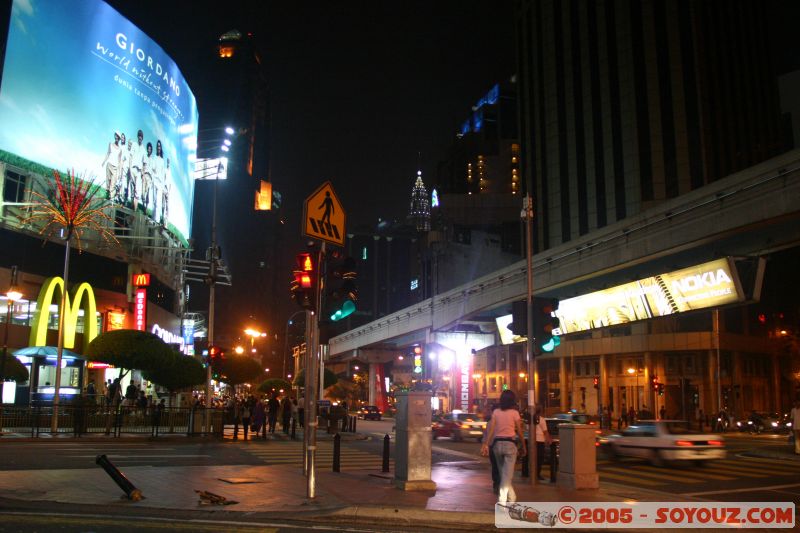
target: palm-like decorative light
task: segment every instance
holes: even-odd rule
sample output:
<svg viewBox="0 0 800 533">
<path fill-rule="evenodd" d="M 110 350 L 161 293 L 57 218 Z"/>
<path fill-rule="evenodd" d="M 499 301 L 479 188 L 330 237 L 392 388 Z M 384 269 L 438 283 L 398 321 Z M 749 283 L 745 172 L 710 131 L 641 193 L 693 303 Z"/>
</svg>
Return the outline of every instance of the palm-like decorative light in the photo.
<svg viewBox="0 0 800 533">
<path fill-rule="evenodd" d="M 80 178 L 73 172 L 68 171 L 66 178 L 62 178 L 58 170 L 53 170 L 54 178 L 46 192 L 32 191 L 34 202 L 26 222 L 44 221 L 44 225 L 39 233 L 49 239 L 60 229 L 66 231 L 62 238 L 69 243 L 72 237 L 75 237 L 79 252 L 82 248 L 81 238 L 87 230 L 96 232 L 108 243 L 119 243 L 109 227 L 109 223 L 113 227 L 113 219 L 104 211 L 109 204 L 104 198 L 97 196 L 100 187 L 93 187 L 90 180 Z"/>
<path fill-rule="evenodd" d="M 34 203 L 25 222 L 43 221 L 44 225 L 39 233 L 50 239 L 56 231 L 64 229 L 62 237 L 65 241 L 64 282 L 59 313 L 59 322 L 56 369 L 51 430 L 54 434 L 58 427 L 58 411 L 61 380 L 61 365 L 64 346 L 64 336 L 71 241 L 74 235 L 80 252 L 82 248 L 81 238 L 86 231 L 95 231 L 107 242 L 119 243 L 109 226 L 113 227 L 114 220 L 104 211 L 108 204 L 107 200 L 96 196 L 100 188 L 92 186 L 91 180 L 80 178 L 71 170 L 64 180 L 57 170 L 53 170 L 54 179 L 48 183 L 50 189 L 44 192 L 32 191 Z M 85 317 L 87 321 L 94 317 Z"/>
</svg>

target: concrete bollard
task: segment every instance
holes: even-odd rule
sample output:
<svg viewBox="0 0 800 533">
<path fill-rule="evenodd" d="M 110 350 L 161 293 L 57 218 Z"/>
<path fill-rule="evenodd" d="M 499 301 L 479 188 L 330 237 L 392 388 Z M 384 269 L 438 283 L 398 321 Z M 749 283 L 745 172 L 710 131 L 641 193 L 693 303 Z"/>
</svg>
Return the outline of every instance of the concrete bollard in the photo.
<svg viewBox="0 0 800 533">
<path fill-rule="evenodd" d="M 387 433 L 384 438 L 383 447 L 382 468 L 382 472 L 387 473 L 390 471 L 389 465 L 390 461 L 390 437 Z"/>
<path fill-rule="evenodd" d="M 100 465 L 109 475 L 126 494 L 127 498 L 133 501 L 140 501 L 143 497 L 141 491 L 134 486 L 127 478 L 124 474 L 119 471 L 108 459 L 106 455 L 98 455 L 96 458 L 96 464 Z"/>
<path fill-rule="evenodd" d="M 550 483 L 556 483 L 557 472 L 558 466 L 558 445 L 553 441 L 550 446 Z"/>
<path fill-rule="evenodd" d="M 333 472 L 340 472 L 340 445 L 341 437 L 339 433 L 337 433 L 334 438 L 333 453 L 333 461 L 332 466 Z"/>
<path fill-rule="evenodd" d="M 296 428 L 297 422 L 296 418 L 292 418 L 291 425 L 291 439 L 294 440 L 296 439 Z"/>
</svg>

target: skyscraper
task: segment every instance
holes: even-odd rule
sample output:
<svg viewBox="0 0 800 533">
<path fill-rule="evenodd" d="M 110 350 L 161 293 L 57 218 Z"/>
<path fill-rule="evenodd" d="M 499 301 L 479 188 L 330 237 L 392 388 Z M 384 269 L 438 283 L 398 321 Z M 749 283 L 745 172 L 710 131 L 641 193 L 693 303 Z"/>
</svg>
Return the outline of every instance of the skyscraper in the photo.
<svg viewBox="0 0 800 533">
<path fill-rule="evenodd" d="M 422 172 L 418 170 L 416 180 L 412 191 L 411 198 L 410 209 L 408 217 L 409 224 L 415 227 L 417 231 L 426 232 L 430 230 L 431 226 L 430 199 L 426 188 L 422 180 Z"/>
<path fill-rule="evenodd" d="M 523 0 L 517 13 L 521 130 L 525 182 L 532 185 L 538 227 L 536 249 L 541 250 L 566 242 L 772 157 L 782 151 L 776 80 L 771 69 L 765 7 L 757 1 L 717 2 L 610 0 L 603 2 L 584 0 Z"/>
</svg>

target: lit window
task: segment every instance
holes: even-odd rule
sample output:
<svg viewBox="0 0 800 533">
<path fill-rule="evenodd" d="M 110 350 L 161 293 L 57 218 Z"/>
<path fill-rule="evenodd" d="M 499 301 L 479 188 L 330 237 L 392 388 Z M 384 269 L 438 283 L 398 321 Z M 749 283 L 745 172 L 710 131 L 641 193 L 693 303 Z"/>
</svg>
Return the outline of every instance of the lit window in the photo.
<svg viewBox="0 0 800 533">
<path fill-rule="evenodd" d="M 234 52 L 234 47 L 232 46 L 220 46 L 219 49 L 219 56 L 222 58 L 230 58 L 233 56 Z"/>
</svg>

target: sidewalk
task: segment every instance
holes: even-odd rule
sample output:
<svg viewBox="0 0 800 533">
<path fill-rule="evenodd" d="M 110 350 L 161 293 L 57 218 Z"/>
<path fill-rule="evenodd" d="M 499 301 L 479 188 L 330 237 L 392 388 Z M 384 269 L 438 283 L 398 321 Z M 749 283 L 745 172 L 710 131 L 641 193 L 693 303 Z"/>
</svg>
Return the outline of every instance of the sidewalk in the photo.
<svg viewBox="0 0 800 533">
<path fill-rule="evenodd" d="M 146 497 L 137 503 L 125 499 L 122 492 L 101 468 L 84 469 L 0 471 L 0 491 L 3 509 L 13 509 L 25 506 L 41 508 L 40 502 L 60 502 L 92 510 L 100 508 L 117 515 L 129 508 L 146 509 L 151 512 L 195 513 L 200 510 L 208 516 L 229 519 L 340 522 L 352 525 L 422 525 L 455 528 L 494 529 L 494 497 L 487 464 L 475 460 L 434 464 L 431 477 L 438 484 L 435 491 L 407 492 L 394 488 L 392 474 L 364 470 L 341 473 L 317 471 L 316 497 L 313 501 L 306 498 L 307 481 L 298 467 L 285 465 L 253 466 L 243 465 L 188 467 L 125 467 L 123 473 Z M 565 490 L 545 482 L 533 488 L 526 479 L 516 477 L 515 488 L 519 501 L 668 501 L 674 498 L 661 493 L 626 487 L 579 491 Z M 209 492 L 239 503 L 229 505 L 200 505 L 195 490 Z"/>
</svg>

